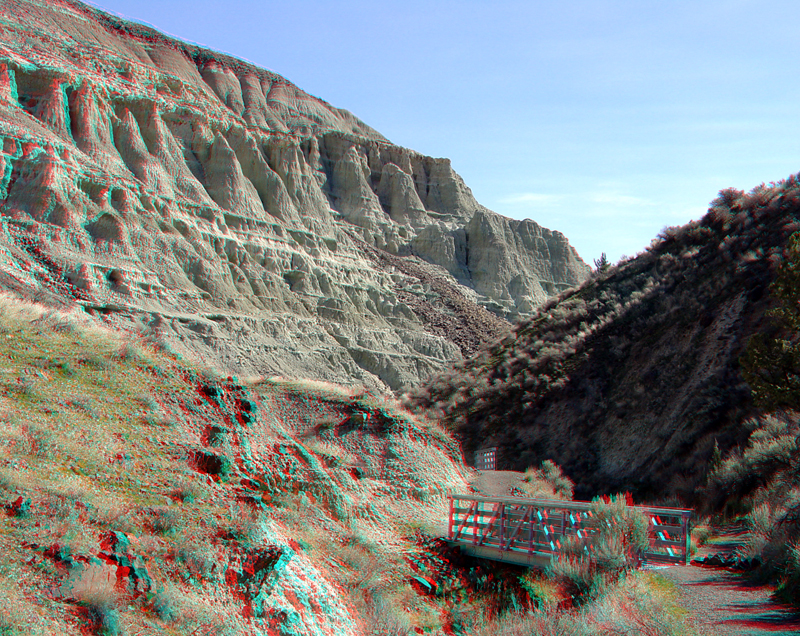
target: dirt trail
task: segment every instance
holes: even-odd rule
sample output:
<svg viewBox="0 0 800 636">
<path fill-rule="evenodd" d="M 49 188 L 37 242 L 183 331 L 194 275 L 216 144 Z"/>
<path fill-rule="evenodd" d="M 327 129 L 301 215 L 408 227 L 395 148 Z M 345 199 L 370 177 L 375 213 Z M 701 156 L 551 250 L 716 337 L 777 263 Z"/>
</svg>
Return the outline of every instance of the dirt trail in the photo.
<svg viewBox="0 0 800 636">
<path fill-rule="evenodd" d="M 524 482 L 525 473 L 514 471 L 477 471 L 477 475 L 470 480 L 470 485 L 476 492 L 473 494 L 489 497 L 498 497 L 519 496 L 523 494 L 521 487 Z"/>
<path fill-rule="evenodd" d="M 748 581 L 743 574 L 720 568 L 691 565 L 653 568 L 658 574 L 675 583 L 680 594 L 682 606 L 691 612 L 697 625 L 703 633 L 715 636 L 764 636 L 776 634 L 800 634 L 800 614 L 788 607 L 771 600 L 774 587 L 767 585 L 757 585 Z M 696 558 L 720 552 L 727 554 L 743 543 L 744 531 L 734 527 L 723 530 L 706 545 L 700 548 Z"/>
</svg>

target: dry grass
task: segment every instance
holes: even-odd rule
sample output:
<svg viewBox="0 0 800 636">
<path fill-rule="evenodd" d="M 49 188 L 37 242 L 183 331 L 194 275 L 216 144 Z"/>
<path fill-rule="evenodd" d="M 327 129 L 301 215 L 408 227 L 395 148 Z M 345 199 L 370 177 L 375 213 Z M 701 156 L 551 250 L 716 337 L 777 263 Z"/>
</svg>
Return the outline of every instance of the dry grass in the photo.
<svg viewBox="0 0 800 636">
<path fill-rule="evenodd" d="M 480 617 L 482 624 L 476 624 L 469 633 L 478 636 L 617 636 L 627 635 L 656 636 L 691 636 L 696 634 L 679 604 L 675 590 L 662 580 L 644 573 L 639 573 L 627 577 L 609 587 L 598 601 L 578 610 L 560 611 L 553 608 L 524 612 L 511 612 L 494 621 Z"/>
<path fill-rule="evenodd" d="M 149 347 L 85 323 L 84 317 L 50 313 L 34 306 L 10 304 L 15 310 L 0 314 L 0 369 L 14 371 L 0 375 L 0 503 L 10 507 L 22 498 L 18 512 L 0 517 L 0 633 L 59 633 L 219 633 L 258 634 L 246 613 L 278 625 L 293 623 L 297 633 L 354 635 L 361 632 L 403 636 L 421 629 L 440 634 L 452 609 L 441 599 L 408 583 L 415 571 L 408 559 L 420 530 L 433 532 L 446 508 L 442 489 L 463 475 L 457 444 L 436 425 L 409 415 L 400 405 L 354 391 L 316 383 L 252 380 L 252 388 L 222 381 Z M 287 435 L 274 414 L 258 404 L 262 398 L 274 409 L 297 407 L 293 394 L 321 406 L 315 417 L 347 421 L 354 412 L 370 414 L 359 426 L 314 434 L 303 444 Z M 250 585 L 243 564 L 276 547 L 291 556 L 269 583 L 270 592 L 242 600 L 242 586 Z M 109 536 L 124 536 L 124 558 L 147 573 L 150 583 L 135 582 L 130 573 L 117 585 Z M 200 451 L 224 455 L 231 468 L 228 477 L 202 472 L 194 459 Z M 203 433 L 215 427 L 225 431 L 224 441 L 213 448 L 203 447 Z M 241 419 L 243 400 L 248 403 L 249 422 Z"/>
</svg>

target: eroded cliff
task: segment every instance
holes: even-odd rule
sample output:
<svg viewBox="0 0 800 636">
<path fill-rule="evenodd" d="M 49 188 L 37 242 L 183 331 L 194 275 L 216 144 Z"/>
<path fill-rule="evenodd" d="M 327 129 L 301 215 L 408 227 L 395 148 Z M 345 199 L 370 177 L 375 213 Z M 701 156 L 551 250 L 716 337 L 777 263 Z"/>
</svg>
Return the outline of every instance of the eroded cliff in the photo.
<svg viewBox="0 0 800 636">
<path fill-rule="evenodd" d="M 509 319 L 527 316 L 550 295 L 581 282 L 590 271 L 563 237 L 530 221 L 510 221 L 480 206 L 446 159 L 434 159 L 394 145 L 351 114 L 307 94 L 277 74 L 170 37 L 70 0 L 48 3 L 6 0 L 0 3 L 0 134 L 2 141 L 0 192 L 0 286 L 46 303 L 78 303 L 115 326 L 141 332 L 238 373 L 267 373 L 341 381 L 351 379 L 376 389 L 398 389 L 421 380 L 503 333 Z"/>
</svg>

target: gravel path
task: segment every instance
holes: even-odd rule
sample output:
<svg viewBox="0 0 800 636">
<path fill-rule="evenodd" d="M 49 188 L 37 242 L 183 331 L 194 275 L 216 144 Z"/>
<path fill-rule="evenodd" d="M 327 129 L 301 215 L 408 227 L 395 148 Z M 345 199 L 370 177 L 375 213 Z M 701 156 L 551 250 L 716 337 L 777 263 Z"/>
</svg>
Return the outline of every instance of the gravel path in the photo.
<svg viewBox="0 0 800 636">
<path fill-rule="evenodd" d="M 490 497 L 497 497 L 501 496 L 506 497 L 511 496 L 515 493 L 515 488 L 519 489 L 524 482 L 524 473 L 513 471 L 477 471 L 477 475 L 470 480 L 470 486 L 480 495 Z"/>
<path fill-rule="evenodd" d="M 693 614 L 696 623 L 702 633 L 718 636 L 764 636 L 778 634 L 800 634 L 800 615 L 789 607 L 775 602 L 771 597 L 774 587 L 766 585 L 757 585 L 750 582 L 742 574 L 724 569 L 691 565 L 652 568 L 660 575 L 676 584 L 681 597 L 681 604 Z M 718 552 L 731 552 L 742 543 L 744 532 L 737 528 L 728 528 L 713 539 L 711 543 L 700 548 L 697 556 L 704 556 Z"/>
</svg>

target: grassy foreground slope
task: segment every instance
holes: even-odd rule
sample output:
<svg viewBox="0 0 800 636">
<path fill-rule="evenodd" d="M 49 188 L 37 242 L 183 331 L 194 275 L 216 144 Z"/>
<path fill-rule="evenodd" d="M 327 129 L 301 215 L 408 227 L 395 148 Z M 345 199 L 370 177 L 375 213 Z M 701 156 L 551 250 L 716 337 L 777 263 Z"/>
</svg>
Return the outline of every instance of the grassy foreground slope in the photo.
<svg viewBox="0 0 800 636">
<path fill-rule="evenodd" d="M 0 299 L 0 634 L 162 634 L 333 635 L 490 634 L 610 634 L 643 626 L 657 635 L 690 633 L 672 590 L 652 576 L 618 569 L 611 577 L 565 563 L 554 579 L 517 567 L 460 556 L 430 535 L 445 515 L 446 489 L 468 490 L 459 447 L 449 435 L 392 404 L 332 385 L 275 379 L 242 381 L 221 377 L 92 324 L 85 315 L 57 313 L 7 297 Z M 578 586 L 582 597 L 570 601 L 569 590 Z"/>
<path fill-rule="evenodd" d="M 645 252 L 605 270 L 542 308 L 533 319 L 519 324 L 510 336 L 411 394 L 409 404 L 441 419 L 460 439 L 467 457 L 480 446 L 500 446 L 501 468 L 520 470 L 551 458 L 575 481 L 576 498 L 588 498 L 598 493 L 631 490 L 637 500 L 677 496 L 689 503 L 704 480 L 716 442 L 723 453 L 745 442 L 749 431 L 741 424 L 756 411 L 738 363 L 749 337 L 763 327 L 765 311 L 774 303 L 766 292 L 790 235 L 800 228 L 800 181 L 794 176 L 778 183 L 759 187 L 747 194 L 731 189 L 722 191 L 702 220 L 664 231 Z"/>
<path fill-rule="evenodd" d="M 410 526 L 442 518 L 447 488 L 465 488 L 463 464 L 453 439 L 383 403 L 330 386 L 268 381 L 239 382 L 210 376 L 186 364 L 105 331 L 78 325 L 75 317 L 51 313 L 3 297 L 0 307 L 0 501 L 6 509 L 0 513 L 0 633 L 79 634 L 90 628 L 99 633 L 214 633 L 361 634 L 365 600 L 383 597 L 390 614 L 400 596 L 410 625 L 431 621 L 429 605 L 407 583 Z"/>
</svg>

